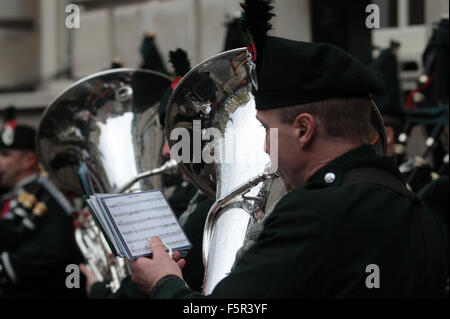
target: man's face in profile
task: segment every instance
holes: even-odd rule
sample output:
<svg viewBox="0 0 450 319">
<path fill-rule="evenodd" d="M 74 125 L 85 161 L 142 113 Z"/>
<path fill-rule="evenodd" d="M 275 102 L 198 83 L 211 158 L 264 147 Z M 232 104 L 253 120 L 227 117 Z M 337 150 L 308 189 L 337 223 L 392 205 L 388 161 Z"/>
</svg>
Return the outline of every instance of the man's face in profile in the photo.
<svg viewBox="0 0 450 319">
<path fill-rule="evenodd" d="M 301 163 L 299 153 L 298 142 L 296 138 L 296 133 L 294 125 L 283 123 L 278 109 L 271 109 L 267 110 L 258 110 L 256 116 L 266 130 L 265 141 L 265 152 L 269 154 L 273 158 L 277 157 L 278 162 L 277 165 L 278 169 L 277 171 L 283 181 L 286 190 L 290 190 L 298 186 L 294 182 L 292 173 L 296 170 Z M 277 129 L 278 144 L 276 148 L 271 148 L 270 137 L 270 129 Z M 273 154 L 270 152 L 277 152 L 277 154 Z"/>
</svg>

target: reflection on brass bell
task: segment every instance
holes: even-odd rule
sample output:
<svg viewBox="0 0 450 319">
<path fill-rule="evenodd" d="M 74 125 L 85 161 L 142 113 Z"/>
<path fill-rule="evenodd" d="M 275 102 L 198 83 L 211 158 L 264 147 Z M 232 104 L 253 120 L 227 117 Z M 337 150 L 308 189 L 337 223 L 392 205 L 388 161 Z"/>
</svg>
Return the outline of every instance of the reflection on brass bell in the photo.
<svg viewBox="0 0 450 319">
<path fill-rule="evenodd" d="M 33 209 L 32 212 L 35 216 L 40 217 L 44 215 L 47 211 L 48 209 L 44 202 L 38 202 Z"/>
</svg>

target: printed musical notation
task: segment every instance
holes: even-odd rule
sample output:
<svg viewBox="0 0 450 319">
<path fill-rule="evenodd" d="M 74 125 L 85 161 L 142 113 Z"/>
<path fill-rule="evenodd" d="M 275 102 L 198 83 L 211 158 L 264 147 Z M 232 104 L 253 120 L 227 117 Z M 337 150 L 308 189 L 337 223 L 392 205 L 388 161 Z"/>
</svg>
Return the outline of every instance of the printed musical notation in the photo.
<svg viewBox="0 0 450 319">
<path fill-rule="evenodd" d="M 190 244 L 170 208 L 161 191 L 149 191 L 139 193 L 129 194 L 107 197 L 101 199 L 106 210 L 110 216 L 120 237 L 125 247 L 129 251 L 124 254 L 129 258 L 134 258 L 151 253 L 149 239 L 154 236 L 158 236 L 173 250 L 177 250 L 181 248 L 189 248 Z"/>
</svg>

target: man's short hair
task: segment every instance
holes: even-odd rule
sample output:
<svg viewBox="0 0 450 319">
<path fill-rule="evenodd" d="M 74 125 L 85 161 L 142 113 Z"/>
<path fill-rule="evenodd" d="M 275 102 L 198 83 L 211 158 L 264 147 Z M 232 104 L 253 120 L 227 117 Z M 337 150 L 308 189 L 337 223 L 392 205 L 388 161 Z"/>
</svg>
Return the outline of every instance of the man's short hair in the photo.
<svg viewBox="0 0 450 319">
<path fill-rule="evenodd" d="M 359 97 L 353 98 L 332 98 L 308 104 L 280 108 L 281 122 L 289 124 L 293 123 L 298 115 L 302 113 L 308 113 L 317 117 L 324 126 L 326 134 L 333 138 L 338 138 L 354 140 L 361 140 L 362 137 L 364 142 L 369 142 L 369 134 L 372 128 L 370 121 L 372 102 L 369 97 Z"/>
</svg>

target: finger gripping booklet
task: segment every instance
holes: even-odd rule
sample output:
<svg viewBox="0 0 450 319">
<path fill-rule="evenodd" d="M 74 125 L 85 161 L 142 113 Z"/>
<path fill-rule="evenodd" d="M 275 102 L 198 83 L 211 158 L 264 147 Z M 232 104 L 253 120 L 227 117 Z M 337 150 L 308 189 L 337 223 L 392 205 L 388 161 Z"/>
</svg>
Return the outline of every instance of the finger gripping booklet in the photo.
<svg viewBox="0 0 450 319">
<path fill-rule="evenodd" d="M 136 193 L 126 194 L 96 194 L 89 196 L 86 200 L 90 210 L 108 242 L 114 255 L 129 259 L 152 255 L 149 239 L 154 236 L 159 236 L 165 245 L 172 250 L 186 251 L 192 247 L 160 189 Z"/>
</svg>

